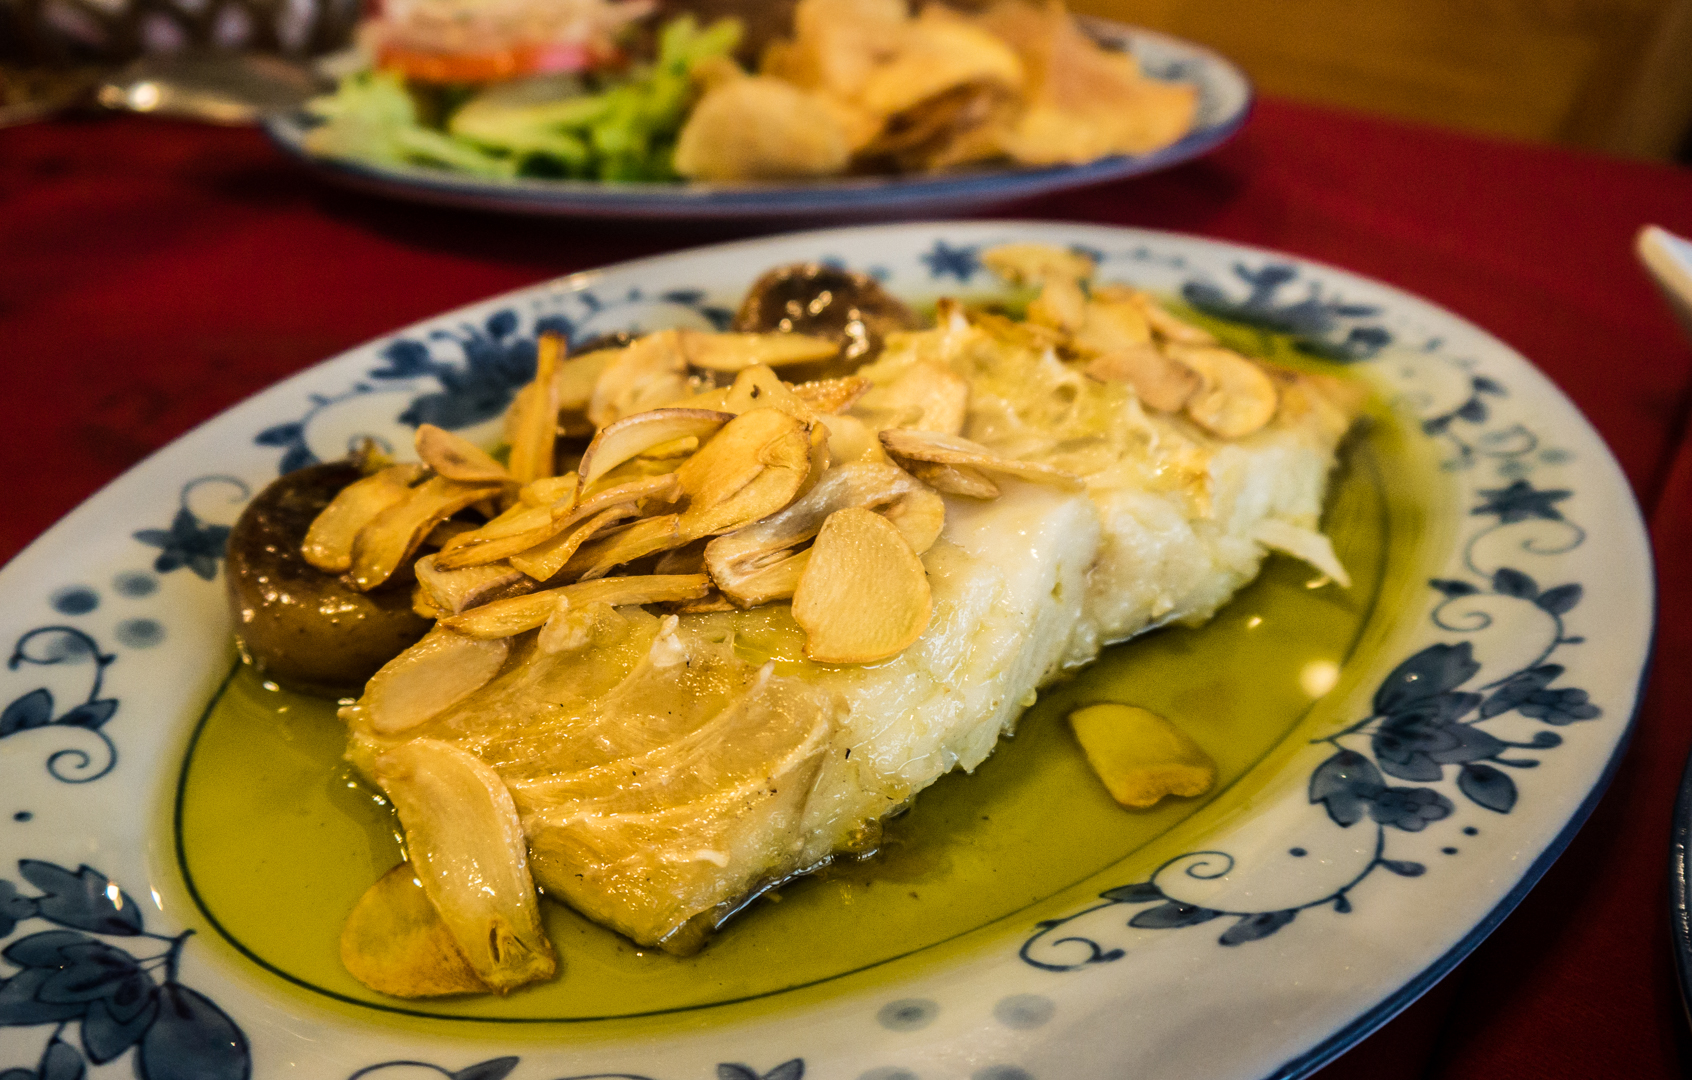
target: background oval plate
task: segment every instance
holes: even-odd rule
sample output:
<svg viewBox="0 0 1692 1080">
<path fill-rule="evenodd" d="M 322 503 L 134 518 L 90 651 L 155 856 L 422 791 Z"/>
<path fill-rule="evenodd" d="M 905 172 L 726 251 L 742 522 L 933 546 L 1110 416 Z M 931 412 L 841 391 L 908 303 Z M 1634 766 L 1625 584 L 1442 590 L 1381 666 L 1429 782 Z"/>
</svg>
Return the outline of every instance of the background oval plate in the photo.
<svg viewBox="0 0 1692 1080">
<path fill-rule="evenodd" d="M 1626 738 L 1649 645 L 1653 604 L 1647 541 L 1627 484 L 1597 435 L 1541 374 L 1501 343 L 1440 309 L 1373 281 L 1273 253 L 1163 233 L 1073 225 L 986 222 L 918 224 L 800 234 L 706 248 L 559 279 L 441 316 L 323 363 L 239 405 L 151 457 L 68 516 L 0 573 L 0 816 L 0 1065 L 44 1077 L 139 1073 L 150 1080 L 267 1078 L 742 1080 L 1083 1080 L 1122 1076 L 1239 1078 L 1304 1075 L 1401 1009 L 1477 944 L 1540 876 L 1594 804 Z M 281 471 L 340 454 L 365 431 L 400 446 L 424 420 L 492 440 L 499 412 L 532 370 L 534 334 L 551 327 L 579 339 L 617 328 L 724 324 L 745 287 L 768 266 L 803 259 L 837 261 L 873 274 L 907 297 L 991 288 L 979 252 L 1011 239 L 1075 246 L 1101 260 L 1101 275 L 1172 293 L 1210 313 L 1293 336 L 1303 351 L 1362 373 L 1395 400 L 1443 478 L 1430 518 L 1446 522 L 1422 600 L 1390 613 L 1387 643 L 1322 704 L 1337 722 L 1277 750 L 1258 773 L 1248 812 L 1220 815 L 1156 870 L 1111 867 L 933 963 L 903 966 L 891 987 L 794 996 L 763 1012 L 626 1034 L 614 1025 L 520 1026 L 391 1020 L 322 1008 L 221 947 L 183 890 L 168 822 L 185 741 L 232 660 L 220 565 L 228 526 L 251 493 Z"/>
<path fill-rule="evenodd" d="M 1150 154 L 1114 157 L 1084 165 L 1043 168 L 1003 168 L 951 174 L 845 178 L 802 184 L 605 183 L 593 181 L 476 178 L 425 167 L 401 168 L 319 157 L 304 149 L 305 123 L 295 114 L 268 119 L 265 128 L 277 146 L 328 180 L 374 193 L 441 205 L 551 216 L 645 219 L 769 219 L 800 218 L 842 220 L 959 211 L 1153 172 L 1207 153 L 1235 134 L 1249 113 L 1253 91 L 1244 73 L 1219 54 L 1184 40 L 1099 19 L 1086 19 L 1089 28 L 1099 39 L 1132 51 L 1149 75 L 1163 79 L 1195 82 L 1201 90 L 1195 128 L 1175 144 Z"/>
</svg>

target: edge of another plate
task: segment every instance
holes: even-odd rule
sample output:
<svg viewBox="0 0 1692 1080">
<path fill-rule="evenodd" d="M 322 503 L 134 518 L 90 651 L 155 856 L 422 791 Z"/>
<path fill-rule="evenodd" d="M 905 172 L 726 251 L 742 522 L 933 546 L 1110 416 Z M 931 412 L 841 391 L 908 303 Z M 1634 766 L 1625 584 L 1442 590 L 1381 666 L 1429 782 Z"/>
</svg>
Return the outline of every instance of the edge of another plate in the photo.
<svg viewBox="0 0 1692 1080">
<path fill-rule="evenodd" d="M 1134 50 L 1148 70 L 1160 78 L 1196 78 L 1201 88 L 1200 120 L 1193 130 L 1174 144 L 1148 154 L 1112 157 L 1078 166 L 1000 169 L 950 174 L 836 179 L 804 184 L 609 183 L 582 180 L 482 179 L 424 167 L 396 168 L 313 155 L 304 146 L 308 126 L 298 114 L 277 115 L 264 122 L 263 129 L 280 150 L 318 176 L 355 190 L 435 205 L 540 216 L 667 220 L 825 219 L 856 220 L 988 206 L 1143 175 L 1205 155 L 1233 137 L 1248 119 L 1255 99 L 1251 81 L 1241 69 L 1215 51 L 1183 39 L 1088 16 L 1083 21 L 1099 39 Z"/>
</svg>

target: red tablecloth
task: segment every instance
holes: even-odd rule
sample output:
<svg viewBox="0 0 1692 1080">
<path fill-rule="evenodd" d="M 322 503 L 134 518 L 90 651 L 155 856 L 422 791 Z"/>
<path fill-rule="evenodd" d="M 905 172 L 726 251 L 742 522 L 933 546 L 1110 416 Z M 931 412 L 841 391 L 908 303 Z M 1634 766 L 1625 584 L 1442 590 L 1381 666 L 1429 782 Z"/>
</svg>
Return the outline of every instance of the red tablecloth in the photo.
<svg viewBox="0 0 1692 1080">
<path fill-rule="evenodd" d="M 1692 449 L 1683 436 L 1692 395 L 1692 352 L 1630 255 L 1632 235 L 1647 221 L 1692 235 L 1692 171 L 1494 142 L 1267 100 L 1238 140 L 1208 159 L 1160 175 L 1014 207 L 1009 213 L 1167 228 L 1275 247 L 1372 275 L 1439 302 L 1496 334 L 1539 364 L 1585 411 L 1612 446 L 1653 524 L 1661 578 L 1659 661 L 1629 755 L 1595 817 L 1539 887 L 1476 954 L 1408 1012 L 1328 1068 L 1323 1079 L 1429 1076 L 1486 1080 L 1678 1076 L 1682 1070 L 1683 1021 L 1671 967 L 1665 900 L 1669 817 L 1681 765 L 1691 745 L 1692 566 L 1678 556 L 1692 541 Z M 703 230 L 522 220 L 400 205 L 327 189 L 288 168 L 256 133 L 133 120 L 35 125 L 0 131 L 0 414 L 0 560 L 146 453 L 269 383 L 376 334 L 461 303 L 567 271 L 717 238 Z"/>
</svg>

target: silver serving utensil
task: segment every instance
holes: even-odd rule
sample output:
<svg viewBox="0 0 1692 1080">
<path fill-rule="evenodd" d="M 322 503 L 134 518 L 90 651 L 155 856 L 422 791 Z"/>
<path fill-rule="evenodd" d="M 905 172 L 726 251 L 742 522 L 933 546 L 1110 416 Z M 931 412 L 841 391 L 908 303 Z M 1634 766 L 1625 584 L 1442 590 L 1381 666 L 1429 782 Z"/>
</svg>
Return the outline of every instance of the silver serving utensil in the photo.
<svg viewBox="0 0 1692 1080">
<path fill-rule="evenodd" d="M 1688 333 L 1692 336 L 1692 242 L 1653 225 L 1644 227 L 1637 237 L 1636 252 L 1676 311 Z"/>
<path fill-rule="evenodd" d="M 96 100 L 106 108 L 232 125 L 255 123 L 270 114 L 292 111 L 330 86 L 314 69 L 271 55 L 251 53 L 196 51 L 143 57 L 106 79 L 96 90 Z"/>
</svg>

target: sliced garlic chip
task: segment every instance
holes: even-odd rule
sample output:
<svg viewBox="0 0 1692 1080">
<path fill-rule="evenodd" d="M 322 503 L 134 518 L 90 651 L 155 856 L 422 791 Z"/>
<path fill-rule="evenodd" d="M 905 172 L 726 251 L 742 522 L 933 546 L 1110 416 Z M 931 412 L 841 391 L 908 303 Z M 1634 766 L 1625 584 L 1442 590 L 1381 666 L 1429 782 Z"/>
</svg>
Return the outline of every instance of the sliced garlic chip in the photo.
<svg viewBox="0 0 1692 1080">
<path fill-rule="evenodd" d="M 344 923 L 340 939 L 340 957 L 348 972 L 366 987 L 391 996 L 414 998 L 487 992 L 490 988 L 477 976 L 429 899 L 409 861 L 390 870 L 364 893 Z"/>
<path fill-rule="evenodd" d="M 849 376 L 839 378 L 825 379 L 801 383 L 792 387 L 793 393 L 817 413 L 823 415 L 837 415 L 846 411 L 872 386 L 871 380 L 858 376 Z"/>
<path fill-rule="evenodd" d="M 1084 486 L 1079 477 L 1051 466 L 996 457 L 988 448 L 964 438 L 943 433 L 900 429 L 881 431 L 879 438 L 884 448 L 896 459 L 945 465 L 965 465 L 985 472 L 1003 474 L 1026 480 L 1077 490 Z"/>
<path fill-rule="evenodd" d="M 1111 703 L 1088 706 L 1070 714 L 1071 725 L 1091 766 L 1120 805 L 1144 810 L 1168 795 L 1191 797 L 1204 794 L 1214 785 L 1217 773 L 1215 762 L 1188 736 L 1162 716 L 1139 707 Z"/>
<path fill-rule="evenodd" d="M 301 550 L 306 561 L 314 567 L 332 573 L 344 572 L 351 567 L 355 541 L 360 531 L 385 511 L 402 501 L 408 496 L 412 485 L 424 475 L 422 465 L 410 464 L 390 467 L 356 481 L 340 491 L 330 503 L 312 522 Z"/>
<path fill-rule="evenodd" d="M 1278 406 L 1279 396 L 1273 380 L 1256 364 L 1232 350 L 1208 347 L 1169 346 L 1170 355 L 1194 371 L 1205 383 L 1186 403 L 1186 412 L 1196 423 L 1222 438 L 1240 438 L 1259 430 L 1272 419 Z"/>
<path fill-rule="evenodd" d="M 567 578 L 577 578 L 585 581 L 601 578 L 618 566 L 684 545 L 689 539 L 680 530 L 680 515 L 672 514 L 640 520 L 581 546 L 559 572 Z"/>
<path fill-rule="evenodd" d="M 593 494 L 572 506 L 566 503 L 556 504 L 542 511 L 513 517 L 504 525 L 497 519 L 475 535 L 437 556 L 436 566 L 441 569 L 455 569 L 499 562 L 540 548 L 576 527 L 580 523 L 613 508 L 633 505 L 643 499 L 667 501 L 678 491 L 677 478 L 670 473 L 621 483 Z M 528 528 L 512 532 L 512 526 L 520 522 L 533 522 Z M 496 526 L 500 526 L 497 535 L 492 535 Z"/>
<path fill-rule="evenodd" d="M 941 493 L 985 500 L 998 498 L 1002 491 L 991 479 L 977 469 L 961 465 L 944 465 L 927 462 L 911 461 L 910 472 L 917 478 Z"/>
<path fill-rule="evenodd" d="M 1086 374 L 1095 380 L 1129 385 L 1145 406 L 1163 412 L 1179 412 L 1204 385 L 1202 378 L 1192 369 L 1165 354 L 1152 345 L 1147 344 L 1117 349 L 1097 355 L 1085 367 Z"/>
<path fill-rule="evenodd" d="M 1278 518 L 1264 518 L 1252 528 L 1252 538 L 1267 547 L 1282 551 L 1305 562 L 1344 588 L 1351 587 L 1351 579 L 1333 549 L 1330 539 L 1323 533 L 1300 527 Z"/>
<path fill-rule="evenodd" d="M 454 570 L 440 570 L 436 564 L 437 556 L 425 556 L 415 561 L 414 568 L 420 586 L 433 608 L 447 614 L 454 614 L 499 598 L 532 589 L 535 583 L 526 573 L 510 565 L 497 563 Z"/>
<path fill-rule="evenodd" d="M 414 442 L 416 450 L 423 463 L 440 475 L 449 479 L 472 483 L 503 483 L 512 481 L 511 473 L 493 457 L 467 440 L 431 424 L 423 424 L 418 427 Z"/>
<path fill-rule="evenodd" d="M 925 487 L 918 487 L 903 498 L 893 502 L 881 512 L 898 530 L 915 555 L 920 555 L 928 551 L 939 538 L 943 530 L 945 521 L 945 502 L 938 493 Z"/>
<path fill-rule="evenodd" d="M 580 609 L 596 602 L 616 606 L 683 601 L 702 597 L 710 590 L 710 578 L 703 574 L 688 575 L 646 575 L 597 579 L 491 603 L 444 620 L 439 625 L 466 636 L 479 639 L 505 638 L 543 626 L 558 609 L 561 600 L 567 601 L 571 608 Z"/>
<path fill-rule="evenodd" d="M 564 475 L 538 479 L 524 486 L 519 493 L 519 500 L 523 505 L 533 507 L 550 507 L 560 503 L 569 503 L 573 501 L 581 485 L 578 473 L 572 472 Z"/>
<path fill-rule="evenodd" d="M 832 513 L 819 532 L 794 594 L 792 615 L 806 634 L 806 656 L 822 663 L 869 663 L 895 655 L 920 637 L 932 617 L 932 595 L 923 565 L 891 522 L 871 510 L 851 508 Z"/>
<path fill-rule="evenodd" d="M 1078 281 L 1091 278 L 1097 269 L 1092 257 L 1076 251 L 1036 243 L 1013 243 L 990 248 L 980 254 L 982 263 L 997 276 L 1011 285 L 1041 284 L 1054 280 Z"/>
<path fill-rule="evenodd" d="M 725 570 L 721 579 L 729 586 L 721 594 L 730 605 L 747 608 L 792 597 L 811 558 L 811 549 L 795 552 L 784 550 L 748 559 L 731 570 Z"/>
<path fill-rule="evenodd" d="M 726 411 L 739 415 L 760 408 L 777 409 L 805 423 L 815 422 L 819 417 L 815 409 L 768 366 L 756 365 L 742 370 L 724 396 L 723 406 Z"/>
<path fill-rule="evenodd" d="M 494 678 L 507 658 L 507 643 L 502 640 L 477 640 L 437 625 L 423 639 L 384 665 L 370 681 L 358 709 L 371 730 L 380 735 L 393 736 L 415 728 L 481 688 Z"/>
<path fill-rule="evenodd" d="M 368 591 L 386 582 L 436 525 L 469 506 L 499 494 L 500 486 L 471 485 L 436 476 L 407 491 L 405 497 L 379 514 L 359 531 L 353 546 L 350 570 L 353 585 L 361 591 Z"/>
<path fill-rule="evenodd" d="M 895 426 L 957 434 L 962 431 L 967 417 L 970 394 L 969 382 L 938 361 L 927 361 L 913 365 L 871 399 L 876 409 L 892 414 Z"/>
<path fill-rule="evenodd" d="M 509 472 L 521 484 L 554 475 L 554 453 L 557 433 L 558 407 L 554 394 L 554 378 L 557 366 L 563 360 L 565 348 L 562 336 L 555 333 L 542 333 L 537 342 L 536 376 L 514 403 L 510 419 L 510 441 Z"/>
<path fill-rule="evenodd" d="M 1045 326 L 1071 334 L 1082 328 L 1087 318 L 1087 304 L 1086 297 L 1078 281 L 1067 278 L 1054 278 L 1045 283 L 1040 294 L 1027 308 L 1028 323 Z"/>
<path fill-rule="evenodd" d="M 592 399 L 595 385 L 607 366 L 623 350 L 617 349 L 601 349 L 563 360 L 557 366 L 553 383 L 555 401 L 559 410 L 566 413 L 585 414 Z"/>
<path fill-rule="evenodd" d="M 1139 306 L 1131 302 L 1119 300 L 1106 300 L 1095 297 L 1086 304 L 1084 322 L 1072 337 L 1071 346 L 1081 354 L 1095 354 L 1150 345 L 1153 341 L 1149 323 Z"/>
<path fill-rule="evenodd" d="M 734 417 L 730 413 L 696 409 L 667 407 L 630 415 L 609 424 L 597 433 L 583 455 L 579 468 L 582 484 L 590 485 L 617 466 L 669 442 L 690 437 L 703 439 L 713 434 Z"/>
<path fill-rule="evenodd" d="M 712 540 L 705 548 L 705 563 L 719 589 L 738 605 L 751 606 L 790 595 L 808 553 L 793 555 L 790 550 L 816 536 L 829 516 L 842 508 L 877 508 L 924 496 L 938 499 L 903 470 L 884 461 L 863 460 L 841 464 L 826 471 L 814 487 L 778 513 Z M 932 523 L 933 507 L 914 513 L 909 524 L 916 530 L 926 530 Z M 791 556 L 790 564 L 780 568 L 774 564 Z M 923 537 L 915 530 L 908 541 L 914 543 Z"/>
<path fill-rule="evenodd" d="M 710 371 L 736 372 L 755 365 L 774 367 L 831 359 L 839 353 L 840 346 L 833 340 L 794 333 L 709 333 L 693 330 L 679 330 L 678 335 L 680 350 L 690 365 Z"/>
<path fill-rule="evenodd" d="M 513 799 L 493 768 L 453 744 L 426 738 L 409 741 L 383 754 L 374 764 L 374 778 L 393 804 L 405 831 L 407 851 L 422 888 L 479 980 L 501 993 L 554 975 L 559 965 L 541 924 L 535 887 L 528 868 L 526 843 Z"/>
<path fill-rule="evenodd" d="M 690 391 L 686 360 L 680 349 L 676 330 L 648 334 L 616 353 L 605 366 L 596 382 L 587 411 L 587 418 L 596 428 L 603 428 L 623 417 L 674 403 L 688 396 Z"/>
<path fill-rule="evenodd" d="M 690 498 L 692 506 L 701 508 L 717 505 L 732 496 L 765 469 L 760 457 L 765 446 L 783 437 L 803 432 L 805 423 L 778 409 L 754 408 L 727 424 L 691 458 L 678 469 L 676 475 L 682 489 Z"/>
<path fill-rule="evenodd" d="M 757 408 L 734 419 L 677 471 L 682 489 L 692 497 L 679 522 L 684 542 L 725 532 L 776 513 L 795 499 L 812 471 L 811 427 L 780 409 Z"/>
<path fill-rule="evenodd" d="M 620 523 L 639 515 L 634 503 L 626 503 L 604 511 L 543 543 L 512 556 L 508 560 L 510 565 L 534 581 L 545 582 L 558 574 L 585 543 Z"/>
<path fill-rule="evenodd" d="M 1211 333 L 1172 314 L 1149 294 L 1120 285 L 1095 288 L 1094 296 L 1107 302 L 1128 302 L 1138 308 L 1157 337 L 1163 341 L 1180 344 L 1200 346 L 1215 345 L 1218 341 Z"/>
</svg>

